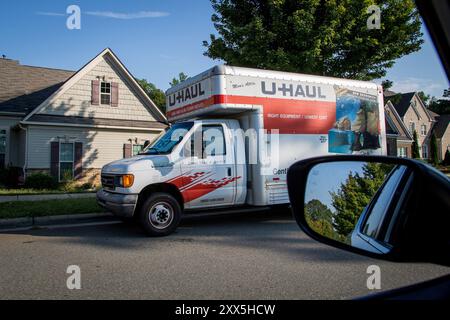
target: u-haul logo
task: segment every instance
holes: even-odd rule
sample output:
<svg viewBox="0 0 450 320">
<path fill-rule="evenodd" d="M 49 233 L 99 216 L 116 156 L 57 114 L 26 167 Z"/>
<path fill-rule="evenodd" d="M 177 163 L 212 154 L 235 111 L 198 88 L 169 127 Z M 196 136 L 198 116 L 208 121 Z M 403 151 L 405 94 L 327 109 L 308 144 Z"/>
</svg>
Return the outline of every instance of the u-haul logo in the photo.
<svg viewBox="0 0 450 320">
<path fill-rule="evenodd" d="M 285 97 L 305 98 L 318 99 L 326 99 L 325 90 L 322 89 L 322 87 L 314 85 L 307 85 L 288 83 L 281 83 L 261 81 L 261 92 L 265 95 L 270 95 L 272 96 L 281 95 Z"/>
<path fill-rule="evenodd" d="M 200 82 L 191 86 L 178 91 L 168 97 L 170 107 L 174 106 L 176 104 L 184 103 L 189 101 L 198 97 L 204 96 L 205 94 L 205 88 L 204 88 L 202 83 Z"/>
</svg>

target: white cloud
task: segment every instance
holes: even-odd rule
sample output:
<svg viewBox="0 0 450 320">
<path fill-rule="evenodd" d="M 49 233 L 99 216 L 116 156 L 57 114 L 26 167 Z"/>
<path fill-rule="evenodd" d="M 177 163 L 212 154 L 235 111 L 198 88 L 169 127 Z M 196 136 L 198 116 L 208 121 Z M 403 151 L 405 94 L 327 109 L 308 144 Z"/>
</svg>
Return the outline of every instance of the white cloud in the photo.
<svg viewBox="0 0 450 320">
<path fill-rule="evenodd" d="M 66 15 L 62 13 L 50 12 L 36 12 L 37 15 L 50 16 L 64 16 Z"/>
<path fill-rule="evenodd" d="M 426 94 L 430 94 L 432 96 L 441 97 L 443 93 L 443 90 L 449 86 L 446 83 L 437 81 L 432 79 L 428 79 L 412 77 L 408 77 L 401 79 L 389 79 L 393 81 L 393 86 L 390 90 L 401 93 L 422 91 Z"/>
<path fill-rule="evenodd" d="M 85 13 L 88 15 L 102 17 L 118 19 L 129 20 L 134 19 L 153 18 L 164 17 L 170 15 L 168 12 L 150 11 L 142 11 L 134 13 L 125 13 L 106 11 L 90 11 Z"/>
</svg>

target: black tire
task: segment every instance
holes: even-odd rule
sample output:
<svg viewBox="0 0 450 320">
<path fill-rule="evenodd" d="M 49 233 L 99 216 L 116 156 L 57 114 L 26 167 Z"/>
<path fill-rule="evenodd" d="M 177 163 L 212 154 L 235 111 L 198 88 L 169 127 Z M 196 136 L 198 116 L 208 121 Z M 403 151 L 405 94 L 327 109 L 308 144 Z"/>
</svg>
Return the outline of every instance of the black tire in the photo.
<svg viewBox="0 0 450 320">
<path fill-rule="evenodd" d="M 145 201 L 140 210 L 139 215 L 139 221 L 147 235 L 154 237 L 166 236 L 174 232 L 180 223 L 182 211 L 179 203 L 174 197 L 166 193 L 154 193 Z"/>
</svg>

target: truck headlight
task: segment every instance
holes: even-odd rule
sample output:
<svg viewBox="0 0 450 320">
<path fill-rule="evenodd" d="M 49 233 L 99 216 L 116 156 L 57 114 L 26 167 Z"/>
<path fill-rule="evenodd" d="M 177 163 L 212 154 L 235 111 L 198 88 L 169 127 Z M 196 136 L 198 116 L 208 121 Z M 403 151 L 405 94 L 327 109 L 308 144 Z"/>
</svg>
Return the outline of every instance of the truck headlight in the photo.
<svg viewBox="0 0 450 320">
<path fill-rule="evenodd" d="M 134 175 L 130 174 L 127 174 L 119 176 L 118 183 L 117 187 L 127 188 L 131 187 L 133 185 L 134 181 Z"/>
</svg>

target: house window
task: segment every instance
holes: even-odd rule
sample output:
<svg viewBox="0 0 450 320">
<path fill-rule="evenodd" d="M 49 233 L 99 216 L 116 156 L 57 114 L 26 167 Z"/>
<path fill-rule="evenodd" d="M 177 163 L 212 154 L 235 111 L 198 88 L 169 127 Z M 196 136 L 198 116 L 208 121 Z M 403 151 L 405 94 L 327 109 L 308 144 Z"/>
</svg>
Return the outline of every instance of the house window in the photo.
<svg viewBox="0 0 450 320">
<path fill-rule="evenodd" d="M 397 156 L 400 157 L 404 158 L 407 157 L 407 148 L 405 147 L 401 147 L 397 148 Z"/>
<path fill-rule="evenodd" d="M 422 136 L 426 136 L 427 134 L 427 126 L 425 125 L 421 125 L 421 134 Z"/>
<path fill-rule="evenodd" d="M 111 103 L 111 83 L 105 82 L 101 82 L 100 91 L 100 101 L 102 105 L 110 105 Z"/>
<path fill-rule="evenodd" d="M 133 154 L 131 155 L 135 156 L 139 154 L 143 149 L 143 145 L 139 145 L 135 144 L 133 146 L 132 152 Z"/>
<path fill-rule="evenodd" d="M 413 134 L 414 134 L 415 130 L 415 124 L 414 122 L 410 122 L 409 127 L 410 133 Z"/>
<path fill-rule="evenodd" d="M 428 159 L 428 147 L 427 145 L 423 145 L 422 148 L 422 158 L 424 159 Z"/>
<path fill-rule="evenodd" d="M 1 169 L 5 168 L 6 157 L 7 143 L 7 134 L 6 130 L 2 129 L 1 131 L 0 129 L 0 169 Z"/>
<path fill-rule="evenodd" d="M 65 181 L 73 179 L 74 156 L 74 143 L 60 143 L 60 158 L 59 156 L 60 161 L 59 166 L 60 170 L 59 175 L 59 180 L 61 181 Z"/>
</svg>

